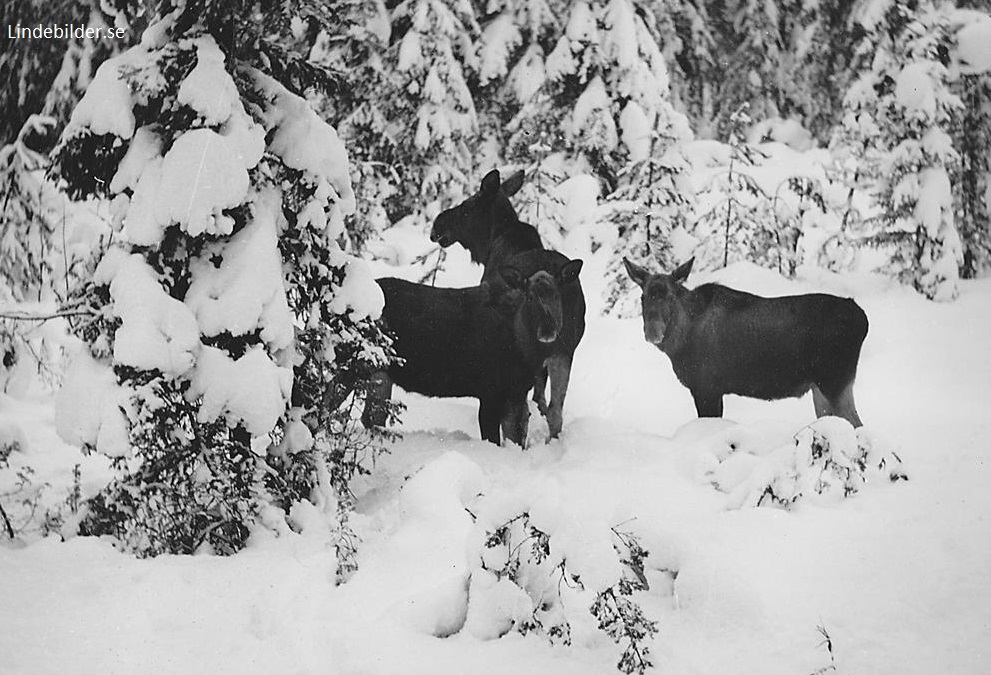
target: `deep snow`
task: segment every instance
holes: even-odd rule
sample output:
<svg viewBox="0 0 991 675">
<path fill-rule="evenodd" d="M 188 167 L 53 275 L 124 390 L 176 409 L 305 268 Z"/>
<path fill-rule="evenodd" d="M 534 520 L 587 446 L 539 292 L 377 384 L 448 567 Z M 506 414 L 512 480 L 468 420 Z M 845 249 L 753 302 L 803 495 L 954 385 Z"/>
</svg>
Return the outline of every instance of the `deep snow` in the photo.
<svg viewBox="0 0 991 675">
<path fill-rule="evenodd" d="M 466 513 L 525 505 L 552 524 L 591 579 L 599 570 L 592 554 L 604 528 L 620 524 L 643 537 L 651 588 L 639 601 L 660 629 L 652 648 L 656 672 L 805 675 L 834 664 L 837 673 L 984 673 L 991 669 L 991 498 L 988 461 L 991 432 L 986 395 L 991 376 L 991 280 L 963 283 L 959 301 L 939 305 L 871 276 L 825 276 L 793 283 L 751 266 L 735 265 L 718 275 L 731 284 L 768 294 L 819 289 L 857 297 L 872 321 L 856 389 L 859 409 L 872 435 L 901 456 L 909 482 L 872 481 L 850 499 L 805 499 L 792 509 L 739 507 L 711 476 L 721 459 L 722 476 L 744 481 L 755 457 L 781 445 L 815 419 L 809 398 L 771 403 L 729 397 L 724 420 L 695 421 L 690 395 L 675 381 L 667 358 L 643 340 L 639 320 L 593 318 L 576 356 L 563 438 L 545 445 L 546 426 L 534 416 L 527 451 L 478 442 L 474 402 L 406 396 L 405 438 L 379 459 L 371 476 L 357 481 L 356 528 L 362 537 L 357 575 L 335 589 L 333 552 L 324 541 L 296 535 L 262 540 L 233 558 L 167 557 L 139 561 L 115 551 L 108 543 L 80 537 L 61 544 L 55 536 L 22 547 L 0 544 L 0 672 L 5 673 L 564 673 L 611 673 L 621 650 L 595 628 L 583 607 L 571 607 L 573 647 L 551 646 L 537 635 L 479 639 L 499 609 L 470 610 L 466 576 L 477 567 L 479 528 Z M 27 448 L 10 456 L 12 465 L 30 464 L 49 486 L 46 500 L 63 499 L 73 464 L 82 462 L 84 490 L 93 490 L 105 472 L 105 459 L 81 457 L 57 438 L 48 399 L 23 402 L 0 396 L 0 427 L 18 425 Z M 582 276 L 594 288 L 600 261 L 590 260 Z M 452 269 L 471 272 L 454 249 Z M 831 636 L 833 663 L 818 626 Z M 727 437 L 739 447 L 727 459 Z"/>
</svg>

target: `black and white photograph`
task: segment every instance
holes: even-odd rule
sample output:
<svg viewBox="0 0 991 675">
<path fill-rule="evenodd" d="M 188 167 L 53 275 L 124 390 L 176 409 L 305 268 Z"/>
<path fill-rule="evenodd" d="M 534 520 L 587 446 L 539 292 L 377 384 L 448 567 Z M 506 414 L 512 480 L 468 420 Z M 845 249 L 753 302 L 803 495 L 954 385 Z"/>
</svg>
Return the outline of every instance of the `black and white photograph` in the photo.
<svg viewBox="0 0 991 675">
<path fill-rule="evenodd" d="M 991 0 L 0 0 L 0 675 L 985 675 L 991 672 Z"/>
</svg>

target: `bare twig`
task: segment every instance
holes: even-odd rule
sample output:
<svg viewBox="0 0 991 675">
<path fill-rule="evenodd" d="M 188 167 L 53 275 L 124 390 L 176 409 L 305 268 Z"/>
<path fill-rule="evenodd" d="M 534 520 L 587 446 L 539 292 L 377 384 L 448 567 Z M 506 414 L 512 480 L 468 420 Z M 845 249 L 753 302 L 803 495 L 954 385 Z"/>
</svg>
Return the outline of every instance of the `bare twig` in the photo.
<svg viewBox="0 0 991 675">
<path fill-rule="evenodd" d="M 15 539 L 15 534 L 12 525 L 6 513 L 1 504 L 0 505 L 0 517 L 1 515 L 5 525 L 5 528 L 10 539 Z"/>
<path fill-rule="evenodd" d="M 19 310 L 10 310 L 0 309 L 0 319 L 5 319 L 17 321 L 45 321 L 57 318 L 61 318 L 73 316 L 95 316 L 96 313 L 91 309 L 58 310 L 53 312 L 34 314 Z"/>
</svg>

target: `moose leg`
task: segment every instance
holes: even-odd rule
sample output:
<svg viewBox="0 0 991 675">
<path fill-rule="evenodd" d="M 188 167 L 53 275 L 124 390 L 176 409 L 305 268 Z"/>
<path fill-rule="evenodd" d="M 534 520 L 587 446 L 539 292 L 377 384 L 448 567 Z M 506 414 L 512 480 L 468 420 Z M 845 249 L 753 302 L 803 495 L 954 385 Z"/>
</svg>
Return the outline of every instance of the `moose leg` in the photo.
<svg viewBox="0 0 991 675">
<path fill-rule="evenodd" d="M 721 394 L 716 394 L 696 390 L 692 390 L 692 394 L 696 408 L 699 417 L 722 417 L 723 413 L 723 402 Z"/>
<path fill-rule="evenodd" d="M 839 416 L 847 420 L 855 428 L 864 426 L 856 409 L 853 393 L 853 384 L 852 382 L 841 388 L 837 393 L 825 394 L 818 385 L 814 385 L 812 389 L 815 409 L 817 418 L 829 415 Z"/>
<path fill-rule="evenodd" d="M 361 419 L 362 425 L 366 428 L 386 426 L 387 418 L 386 408 L 382 403 L 391 399 L 393 383 L 387 372 L 379 371 L 371 376 L 369 389 Z"/>
<path fill-rule="evenodd" d="M 529 408 L 524 394 L 519 400 L 511 400 L 506 403 L 502 423 L 502 431 L 504 436 L 507 440 L 515 443 L 524 448 L 527 433 L 529 416 Z"/>
<path fill-rule="evenodd" d="M 480 399 L 478 418 L 481 438 L 497 445 L 500 445 L 500 405 L 498 400 L 488 399 Z"/>
<path fill-rule="evenodd" d="M 563 408 L 570 380 L 570 373 L 574 354 L 564 353 L 551 355 L 547 361 L 551 390 L 551 398 L 546 415 L 551 439 L 558 437 L 563 427 Z"/>
<path fill-rule="evenodd" d="M 830 416 L 834 414 L 832 406 L 829 400 L 818 385 L 813 385 L 812 389 L 813 401 L 816 417 L 819 418 L 826 416 Z"/>
<path fill-rule="evenodd" d="M 541 414 L 546 417 L 548 413 L 548 408 L 546 398 L 546 387 L 548 379 L 548 368 L 546 364 L 541 369 L 535 379 L 532 400 L 536 403 Z"/>
</svg>

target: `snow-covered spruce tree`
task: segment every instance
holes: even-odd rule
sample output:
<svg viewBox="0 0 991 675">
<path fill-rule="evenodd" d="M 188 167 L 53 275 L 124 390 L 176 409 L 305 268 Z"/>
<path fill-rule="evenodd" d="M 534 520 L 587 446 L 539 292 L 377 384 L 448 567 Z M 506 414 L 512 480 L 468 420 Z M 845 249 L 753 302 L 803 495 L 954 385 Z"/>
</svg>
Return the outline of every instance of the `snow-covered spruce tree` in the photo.
<svg viewBox="0 0 991 675">
<path fill-rule="evenodd" d="M 729 0 L 715 22 L 723 47 L 726 67 L 723 71 L 718 96 L 715 124 L 720 139 L 729 139 L 736 130 L 733 115 L 741 106 L 746 105 L 756 120 L 779 116 L 782 112 L 783 84 L 791 79 L 789 51 L 782 38 L 782 29 L 789 14 L 778 0 Z"/>
<path fill-rule="evenodd" d="M 553 151 L 565 150 L 580 170 L 590 171 L 605 181 L 610 192 L 618 186 L 618 174 L 627 161 L 645 155 L 652 133 L 688 135 L 687 121 L 672 109 L 668 73 L 659 42 L 658 21 L 651 6 L 629 0 L 574 0 L 567 5 L 565 29 L 543 60 L 540 83 L 508 127 L 507 160 L 526 162 L 530 147 L 538 137 L 546 140 Z"/>
<path fill-rule="evenodd" d="M 506 126 L 546 81 L 545 62 L 547 53 L 551 50 L 561 32 L 561 26 L 558 18 L 565 7 L 564 0 L 495 0 L 487 3 L 475 3 L 479 8 L 478 15 L 486 17 L 477 42 L 478 56 L 477 88 L 474 89 L 482 139 L 486 141 L 494 139 L 502 146 Z M 549 139 L 531 135 L 529 128 L 523 135 L 524 152 L 534 143 L 546 144 Z M 531 161 L 530 157 L 524 153 L 520 161 Z M 546 155 L 546 151 L 538 149 L 539 154 Z"/>
<path fill-rule="evenodd" d="M 715 269 L 740 260 L 747 260 L 772 269 L 778 269 L 782 246 L 794 250 L 794 241 L 782 241 L 772 210 L 772 198 L 747 170 L 761 162 L 765 157 L 758 148 L 744 141 L 743 134 L 751 121 L 744 106 L 733 115 L 729 143 L 725 148 L 724 168 L 711 175 L 695 196 L 697 214 L 691 233 L 700 242 L 696 254 L 696 266 L 702 269 Z"/>
<path fill-rule="evenodd" d="M 468 82 L 477 68 L 476 41 L 479 31 L 473 7 L 468 0 L 401 0 L 391 11 L 393 43 L 388 52 L 387 68 L 391 76 L 382 89 L 375 93 L 386 122 L 385 127 L 398 154 L 393 163 L 398 169 L 402 194 L 395 208 L 402 214 L 431 215 L 441 196 L 467 194 L 472 175 L 479 120 Z"/>
<path fill-rule="evenodd" d="M 865 25 L 869 33 L 860 49 L 866 68 L 845 96 L 845 114 L 839 140 L 858 152 L 865 167 L 861 174 L 875 182 L 876 198 L 881 210 L 869 241 L 889 254 L 888 270 L 932 299 L 946 300 L 955 299 L 963 248 L 954 220 L 950 170 L 958 158 L 947 130 L 961 103 L 948 87 L 947 68 L 949 60 L 951 6 L 924 0 L 895 0 L 874 23 Z"/>
<path fill-rule="evenodd" d="M 991 35 L 991 19 L 987 14 L 962 10 L 956 15 L 953 28 L 956 35 L 955 61 L 958 76 L 952 88 L 960 97 L 963 104 L 961 114 L 957 116 L 951 132 L 960 160 L 952 174 L 957 222 L 963 244 L 963 262 L 960 275 L 967 278 L 986 273 L 991 269 L 991 150 L 991 105 L 991 51 L 987 48 Z"/>
<path fill-rule="evenodd" d="M 55 120 L 35 115 L 28 119 L 15 141 L 0 149 L 0 307 L 6 308 L 14 303 L 39 303 L 52 300 L 56 267 L 61 268 L 61 258 L 54 256 L 56 222 L 61 197 L 44 178 L 45 156 L 42 152 L 49 145 Z M 0 391 L 7 391 L 15 367 L 25 373 L 31 362 L 50 373 L 48 360 L 50 346 L 43 333 L 44 327 L 36 321 L 16 321 L 10 312 L 0 311 Z"/>
<path fill-rule="evenodd" d="M 65 199 L 45 177 L 49 153 L 75 104 L 87 86 L 96 66 L 128 41 L 126 37 L 118 41 L 83 36 L 64 39 L 37 39 L 9 40 L 9 48 L 0 53 L 0 83 L 7 94 L 0 103 L 0 141 L 10 141 L 0 149 L 0 306 L 10 301 L 39 303 L 26 313 L 32 316 L 50 316 L 55 302 L 64 302 L 67 284 L 81 269 L 79 253 L 91 238 L 94 219 L 67 218 Z M 61 374 L 61 327 L 36 320 L 0 319 L 0 341 L 6 345 L 0 364 L 0 389 L 12 390 L 29 384 L 32 372 L 40 373 L 47 384 L 54 384 Z M 26 25 L 75 23 L 101 29 L 107 25 L 98 9 L 86 2 L 61 3 L 56 7 L 48 3 L 27 0 L 8 3 L 12 27 L 16 20 Z"/>
<path fill-rule="evenodd" d="M 14 142 L 0 149 L 0 217 L 2 221 L 0 232 L 0 282 L 16 301 L 41 300 L 53 287 L 53 275 L 51 250 L 58 203 L 53 189 L 45 183 L 43 173 L 47 164 L 45 153 L 51 146 L 50 140 L 55 119 L 36 115 L 28 119 Z"/>
<path fill-rule="evenodd" d="M 81 36 L 64 39 L 8 39 L 0 56 L 0 88 L 5 94 L 0 100 L 0 146 L 13 142 L 30 115 L 43 114 L 64 122 L 68 117 L 68 113 L 87 85 L 93 69 L 122 44 L 126 45 L 128 36 L 118 41 Z M 76 24 L 103 29 L 107 24 L 99 9 L 100 3 L 81 0 L 53 3 L 42 0 L 9 0 L 3 4 L 6 11 L 4 25 L 14 29 L 19 24 L 24 26 Z"/>
<path fill-rule="evenodd" d="M 791 50 L 794 67 L 785 73 L 792 86 L 790 91 L 796 111 L 800 116 L 803 124 L 820 143 L 827 144 L 835 127 L 841 120 L 843 96 L 855 74 L 850 63 L 854 45 L 861 37 L 859 24 L 851 24 L 851 12 L 856 5 L 845 0 L 820 0 L 814 3 L 800 3 L 792 30 Z"/>
<path fill-rule="evenodd" d="M 665 60 L 670 72 L 672 100 L 676 109 L 686 114 L 692 122 L 692 127 L 700 138 L 712 138 L 715 133 L 713 126 L 716 91 L 722 76 L 722 69 L 717 66 L 717 58 L 719 41 L 706 3 L 694 0 L 668 0 L 654 8 L 660 22 L 659 40 Z"/>
<path fill-rule="evenodd" d="M 667 273 L 678 264 L 673 251 L 673 238 L 676 232 L 685 235 L 685 216 L 690 209 L 692 188 L 688 180 L 687 164 L 674 138 L 656 138 L 648 150 L 649 154 L 629 163 L 620 176 L 620 187 L 609 196 L 604 205 L 607 214 L 605 218 L 614 226 L 616 239 L 608 245 L 612 252 L 607 268 L 607 284 L 605 288 L 604 308 L 606 312 L 623 317 L 633 316 L 639 313 L 638 294 L 633 292 L 634 285 L 623 265 L 624 258 Z"/>
<path fill-rule="evenodd" d="M 972 278 L 991 271 L 991 172 L 991 155 L 987 152 L 991 144 L 991 112 L 985 102 L 991 99 L 991 78 L 984 75 L 963 77 L 959 85 L 963 111 L 954 135 L 957 140 L 954 144 L 959 149 L 960 161 L 953 175 L 956 209 L 960 233 L 963 244 L 963 260 L 960 272 L 963 278 Z"/>
<path fill-rule="evenodd" d="M 562 152 L 550 154 L 551 146 L 544 138 L 540 138 L 530 147 L 530 154 L 533 159 L 524 169 L 525 178 L 522 187 L 513 199 L 520 219 L 535 226 L 543 239 L 552 249 L 562 250 L 567 232 L 566 213 L 566 204 L 560 188 L 562 184 L 567 178 L 567 162 Z"/>
<path fill-rule="evenodd" d="M 380 0 L 335 0 L 321 5 L 322 10 L 333 14 L 331 31 L 322 30 L 302 45 L 310 60 L 333 73 L 337 85 L 332 93 L 316 97 L 315 105 L 321 116 L 334 126 L 348 147 L 357 207 L 347 229 L 352 243 L 359 251 L 367 239 L 408 214 L 414 179 L 407 173 L 412 168 L 403 160 L 400 144 L 400 134 L 405 125 L 390 117 L 389 97 L 384 93 L 395 77 L 390 68 L 388 51 L 391 26 L 388 10 Z"/>
<path fill-rule="evenodd" d="M 74 291 L 96 309 L 76 330 L 88 347 L 74 363 L 57 411 L 57 425 L 64 438 L 111 457 L 116 477 L 88 506 L 81 530 L 91 534 L 111 534 L 138 556 L 210 550 L 226 554 L 241 549 L 253 528 L 262 525 L 279 535 L 294 530 L 327 538 L 347 558 L 346 479 L 356 469 L 352 453 L 369 449 L 351 442 L 351 407 L 370 376 L 389 356 L 374 322 L 383 299 L 363 264 L 339 248 L 345 215 L 355 208 L 346 152 L 335 131 L 272 74 L 299 88 L 315 82 L 314 74 L 280 43 L 276 33 L 288 14 L 304 12 L 294 3 L 265 8 L 243 3 L 204 2 L 191 5 L 178 1 L 164 6 L 137 46 L 103 64 L 73 115 L 55 155 L 54 172 L 70 195 L 113 198 L 115 236 L 89 281 Z"/>
</svg>

